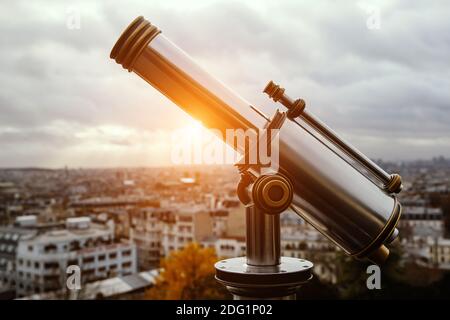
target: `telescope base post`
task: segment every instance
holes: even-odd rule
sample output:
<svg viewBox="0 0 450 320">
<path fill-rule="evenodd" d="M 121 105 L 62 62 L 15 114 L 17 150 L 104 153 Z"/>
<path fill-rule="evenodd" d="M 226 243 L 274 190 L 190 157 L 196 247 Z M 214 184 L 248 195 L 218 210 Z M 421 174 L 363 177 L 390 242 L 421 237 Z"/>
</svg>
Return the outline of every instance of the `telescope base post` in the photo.
<svg viewBox="0 0 450 320">
<path fill-rule="evenodd" d="M 235 300 L 265 299 L 270 300 L 290 300 L 296 298 L 295 294 L 299 287 L 308 282 L 312 277 L 311 271 L 313 266 L 311 262 L 304 259 L 289 257 L 281 257 L 280 232 L 280 213 L 286 209 L 290 203 L 292 195 L 284 197 L 285 193 L 289 195 L 291 188 L 289 180 L 277 174 L 261 177 L 255 180 L 248 173 L 244 172 L 238 186 L 238 195 L 241 201 L 246 207 L 246 257 L 240 257 L 221 260 L 215 264 L 216 278 L 233 296 Z M 271 193 L 271 187 L 278 190 L 278 199 L 284 199 L 285 203 L 281 202 L 276 203 L 274 199 L 267 199 Z M 275 202 L 279 207 L 269 207 Z M 265 205 L 260 204 L 265 201 Z"/>
</svg>

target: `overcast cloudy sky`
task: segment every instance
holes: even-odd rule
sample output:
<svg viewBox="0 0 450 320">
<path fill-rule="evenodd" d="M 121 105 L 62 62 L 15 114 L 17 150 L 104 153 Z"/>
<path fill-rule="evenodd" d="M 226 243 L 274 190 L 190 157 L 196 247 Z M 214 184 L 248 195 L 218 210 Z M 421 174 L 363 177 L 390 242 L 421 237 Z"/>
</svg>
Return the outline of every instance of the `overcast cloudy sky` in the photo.
<svg viewBox="0 0 450 320">
<path fill-rule="evenodd" d="M 263 105 L 268 98 L 260 92 L 270 78 L 286 87 L 290 95 L 304 97 L 309 107 L 327 123 L 371 157 L 389 159 L 429 158 L 438 155 L 450 156 L 450 1 L 345 1 L 252 1 L 63 1 L 50 1 L 1 1 L 0 9 L 0 167 L 23 166 L 128 166 L 169 164 L 171 130 L 184 125 L 190 121 L 187 115 L 135 75 L 126 72 L 109 58 L 109 52 L 123 29 L 138 15 L 143 15 L 210 72 L 255 105 Z M 78 12 L 80 25 L 76 25 Z"/>
</svg>

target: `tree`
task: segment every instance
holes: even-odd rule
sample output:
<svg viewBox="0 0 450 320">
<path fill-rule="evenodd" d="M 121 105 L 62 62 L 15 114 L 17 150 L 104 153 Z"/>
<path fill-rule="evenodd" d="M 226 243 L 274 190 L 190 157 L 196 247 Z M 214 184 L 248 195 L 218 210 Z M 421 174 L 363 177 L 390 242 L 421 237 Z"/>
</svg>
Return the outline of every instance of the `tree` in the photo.
<svg viewBox="0 0 450 320">
<path fill-rule="evenodd" d="M 183 250 L 173 252 L 166 258 L 162 259 L 161 264 L 162 271 L 155 284 L 146 294 L 147 299 L 175 300 L 180 299 L 224 299 L 229 297 L 226 289 L 215 280 L 214 275 L 215 273 L 214 264 L 218 259 L 213 248 L 201 248 L 197 243 L 190 243 Z"/>
</svg>

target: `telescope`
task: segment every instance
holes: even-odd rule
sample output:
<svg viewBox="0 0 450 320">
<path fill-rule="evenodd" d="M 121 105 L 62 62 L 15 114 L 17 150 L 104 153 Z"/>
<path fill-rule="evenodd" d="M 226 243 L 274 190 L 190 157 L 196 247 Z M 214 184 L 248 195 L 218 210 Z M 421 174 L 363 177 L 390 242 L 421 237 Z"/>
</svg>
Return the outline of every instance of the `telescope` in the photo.
<svg viewBox="0 0 450 320">
<path fill-rule="evenodd" d="M 389 257 L 388 245 L 399 235 L 396 227 L 401 214 L 401 206 L 396 196 L 402 189 L 401 177 L 397 174 L 389 174 L 338 135 L 311 112 L 302 98 L 293 99 L 286 94 L 285 89 L 270 81 L 263 91 L 280 109 L 274 108 L 273 116 L 268 116 L 206 72 L 185 53 L 162 34 L 160 30 L 142 17 L 137 17 L 124 31 L 112 49 L 110 57 L 127 70 L 135 73 L 205 126 L 225 132 L 229 129 L 238 130 L 254 130 L 268 137 L 272 129 L 277 131 L 277 170 L 267 171 L 260 162 L 252 163 L 246 160 L 250 149 L 244 140 L 231 145 L 245 159 L 235 164 L 242 175 L 237 188 L 237 194 L 246 207 L 246 257 L 231 258 L 216 263 L 216 279 L 227 287 L 235 298 L 292 298 L 298 288 L 311 278 L 313 264 L 307 260 L 280 256 L 280 214 L 286 210 L 291 209 L 350 256 L 381 264 Z M 275 140 L 270 136 L 268 143 Z"/>
</svg>

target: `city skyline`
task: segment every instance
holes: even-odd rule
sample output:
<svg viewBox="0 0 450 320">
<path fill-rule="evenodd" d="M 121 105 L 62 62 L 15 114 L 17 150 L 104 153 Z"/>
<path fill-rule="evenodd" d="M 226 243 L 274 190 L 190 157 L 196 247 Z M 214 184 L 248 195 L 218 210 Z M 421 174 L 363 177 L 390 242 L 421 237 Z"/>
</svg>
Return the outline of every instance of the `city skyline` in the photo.
<svg viewBox="0 0 450 320">
<path fill-rule="evenodd" d="M 154 282 L 161 266 L 166 269 L 168 264 L 178 272 L 180 265 L 173 263 L 172 257 L 189 256 L 198 249 L 203 248 L 220 258 L 232 258 L 246 254 L 245 208 L 240 202 L 235 190 L 240 175 L 232 167 L 212 168 L 202 166 L 195 169 L 173 168 L 147 169 L 141 168 L 86 170 L 0 170 L 0 299 L 68 299 L 64 269 L 73 264 L 81 269 L 82 290 L 78 292 L 78 299 L 142 299 L 193 298 L 182 294 L 185 290 L 168 290 Z M 316 288 L 320 298 L 332 288 L 331 299 L 366 298 L 374 297 L 404 299 L 417 297 L 440 298 L 448 296 L 448 271 L 450 267 L 450 247 L 448 213 L 450 159 L 444 160 L 440 158 L 432 161 L 400 164 L 385 164 L 389 172 L 399 172 L 404 179 L 404 189 L 399 195 L 403 210 L 398 226 L 400 237 L 390 246 L 392 254 L 383 268 L 383 288 L 377 294 L 366 287 L 366 269 L 361 267 L 369 263 L 342 257 L 343 252 L 295 213 L 289 209 L 280 215 L 280 249 L 283 256 L 309 260 L 314 263 L 314 279 L 323 284 Z M 318 298 L 306 288 L 298 293 L 312 299 Z M 208 288 L 220 288 L 216 281 L 207 282 Z M 208 262 L 211 279 L 214 279 L 213 262 Z M 182 288 L 190 288 L 193 284 L 187 283 Z M 206 292 L 201 298 L 210 299 Z"/>
<path fill-rule="evenodd" d="M 207 168 L 227 168 L 231 170 L 235 169 L 235 165 L 226 163 L 222 164 L 214 164 L 216 163 L 208 164 L 177 164 L 165 163 L 167 164 L 147 165 L 112 165 L 94 166 L 90 165 L 70 166 L 66 164 L 59 166 L 39 166 L 35 165 L 25 166 L 0 166 L 0 171 L 29 170 L 56 170 L 54 171 L 63 170 L 105 170 L 150 169 L 175 169 L 184 170 L 191 173 L 198 169 Z M 445 157 L 441 155 L 437 155 L 426 158 L 409 159 L 387 160 L 381 158 L 373 159 L 375 162 L 384 166 L 389 165 L 387 166 L 393 165 L 430 164 L 434 162 L 443 162 L 447 165 L 450 164 L 450 157 Z M 238 172 L 237 168 L 235 171 Z"/>
</svg>

